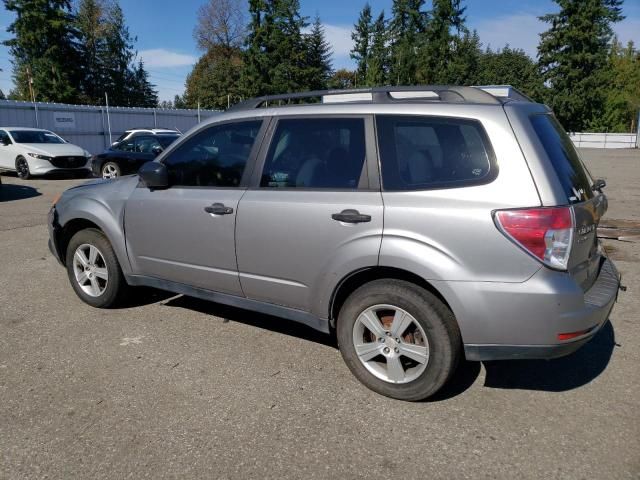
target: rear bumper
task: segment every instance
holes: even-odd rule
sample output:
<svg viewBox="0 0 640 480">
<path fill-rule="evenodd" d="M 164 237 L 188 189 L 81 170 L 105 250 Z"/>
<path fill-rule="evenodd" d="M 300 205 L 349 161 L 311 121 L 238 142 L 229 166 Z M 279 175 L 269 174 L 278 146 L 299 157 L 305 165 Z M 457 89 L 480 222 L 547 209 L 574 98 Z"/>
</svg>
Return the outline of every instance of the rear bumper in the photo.
<svg viewBox="0 0 640 480">
<path fill-rule="evenodd" d="M 463 311 L 460 324 L 464 342 L 465 355 L 468 360 L 480 361 L 512 359 L 549 359 L 564 356 L 572 353 L 590 340 L 606 322 L 616 301 L 620 283 L 620 276 L 611 260 L 604 258 L 601 264 L 599 275 L 592 287 L 584 293 L 568 274 L 542 269 L 529 280 L 521 284 L 493 284 L 488 282 L 483 285 L 466 285 L 456 292 L 458 299 L 462 293 L 470 304 L 459 304 Z M 583 332 L 567 340 L 559 340 L 559 335 L 574 332 Z M 469 306 L 476 307 L 470 314 Z"/>
</svg>

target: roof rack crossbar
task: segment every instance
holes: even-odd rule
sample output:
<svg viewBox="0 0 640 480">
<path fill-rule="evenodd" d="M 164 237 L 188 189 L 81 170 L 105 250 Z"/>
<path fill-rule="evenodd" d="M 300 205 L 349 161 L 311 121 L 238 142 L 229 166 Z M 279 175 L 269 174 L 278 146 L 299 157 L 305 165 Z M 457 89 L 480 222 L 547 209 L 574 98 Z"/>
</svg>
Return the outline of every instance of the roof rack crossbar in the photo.
<svg viewBox="0 0 640 480">
<path fill-rule="evenodd" d="M 433 94 L 420 98 L 414 95 L 411 100 L 439 101 L 459 103 L 500 104 L 500 100 L 490 93 L 475 87 L 443 85 L 420 85 L 416 86 L 393 86 L 345 89 L 325 90 L 262 96 L 249 99 L 232 106 L 229 110 L 246 110 L 271 106 L 268 104 L 276 102 L 281 103 L 285 101 L 289 103 L 293 100 L 297 100 L 317 98 L 321 100 L 325 97 L 336 95 L 343 95 L 369 93 L 372 95 L 372 101 L 379 103 L 389 103 L 406 101 L 406 98 L 395 99 L 392 94 L 396 92 L 423 92 Z"/>
</svg>

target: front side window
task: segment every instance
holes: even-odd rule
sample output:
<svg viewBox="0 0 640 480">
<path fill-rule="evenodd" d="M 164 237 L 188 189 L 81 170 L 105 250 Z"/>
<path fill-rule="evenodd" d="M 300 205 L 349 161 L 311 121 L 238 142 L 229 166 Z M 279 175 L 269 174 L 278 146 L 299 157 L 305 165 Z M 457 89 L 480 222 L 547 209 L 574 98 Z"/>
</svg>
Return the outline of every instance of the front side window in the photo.
<svg viewBox="0 0 640 480">
<path fill-rule="evenodd" d="M 484 183 L 490 180 L 496 171 L 494 157 L 487 136 L 479 122 L 472 120 L 436 117 L 398 116 L 383 116 L 376 117 L 383 185 L 384 190 L 414 190 L 440 188 L 449 188 Z"/>
<path fill-rule="evenodd" d="M 281 188 L 285 187 L 293 188 L 357 189 L 363 169 L 366 154 L 364 120 L 360 118 L 326 118 L 306 119 L 280 119 L 267 155 L 260 183 L 261 187 Z"/>
<path fill-rule="evenodd" d="M 134 139 L 135 147 L 135 151 L 138 153 L 145 153 L 149 154 L 158 152 L 163 150 L 160 144 L 157 139 L 152 136 L 141 136 Z"/>
<path fill-rule="evenodd" d="M 117 144 L 113 147 L 116 150 L 126 152 L 134 152 L 135 150 L 135 145 L 134 140 L 132 137 L 131 139 L 123 141 Z"/>
<path fill-rule="evenodd" d="M 209 127 L 199 132 L 176 148 L 163 162 L 167 168 L 171 185 L 186 186 L 235 187 L 239 185 L 246 165 L 262 124 L 261 120 L 253 120 Z"/>
<path fill-rule="evenodd" d="M 66 142 L 63 139 L 52 132 L 48 131 L 30 130 L 12 130 L 11 135 L 16 143 L 27 144 L 61 144 Z"/>
</svg>

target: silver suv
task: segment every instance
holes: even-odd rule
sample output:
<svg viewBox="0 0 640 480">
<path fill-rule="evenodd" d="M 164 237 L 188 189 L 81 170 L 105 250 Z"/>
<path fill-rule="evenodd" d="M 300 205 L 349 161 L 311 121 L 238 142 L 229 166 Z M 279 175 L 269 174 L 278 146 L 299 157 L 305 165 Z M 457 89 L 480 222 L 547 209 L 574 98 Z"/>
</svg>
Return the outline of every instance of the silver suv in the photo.
<svg viewBox="0 0 640 480">
<path fill-rule="evenodd" d="M 149 286 L 277 316 L 336 335 L 341 354 L 354 375 L 371 390 L 399 399 L 420 400 L 434 394 L 447 382 L 461 358 L 474 361 L 555 357 L 570 354 L 590 339 L 606 321 L 618 294 L 619 275 L 599 244 L 595 230 L 607 207 L 602 181 L 591 179 L 565 132 L 547 107 L 532 102 L 518 92 L 454 86 L 424 86 L 317 92 L 252 99 L 194 128 L 136 174 L 113 181 L 99 180 L 67 190 L 49 212 L 50 248 L 67 270 L 70 283 L 83 302 L 102 308 L 114 306 L 131 286 Z"/>
</svg>

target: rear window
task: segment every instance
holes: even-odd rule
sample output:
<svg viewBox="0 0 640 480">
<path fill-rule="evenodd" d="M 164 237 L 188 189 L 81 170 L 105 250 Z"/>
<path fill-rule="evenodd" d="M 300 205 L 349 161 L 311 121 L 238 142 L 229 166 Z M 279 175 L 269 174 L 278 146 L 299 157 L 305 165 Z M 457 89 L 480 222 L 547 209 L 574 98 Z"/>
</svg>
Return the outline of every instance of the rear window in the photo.
<svg viewBox="0 0 640 480">
<path fill-rule="evenodd" d="M 554 116 L 547 114 L 538 114 L 530 117 L 532 125 L 550 160 L 569 202 L 576 203 L 593 197 L 590 177 L 579 156 L 571 140 Z"/>
<path fill-rule="evenodd" d="M 497 172 L 494 157 L 485 132 L 480 123 L 474 120 L 449 118 L 402 116 L 377 116 L 377 125 L 383 185 L 385 190 L 414 190 L 438 188 L 449 188 L 486 183 L 492 180 Z"/>
</svg>

